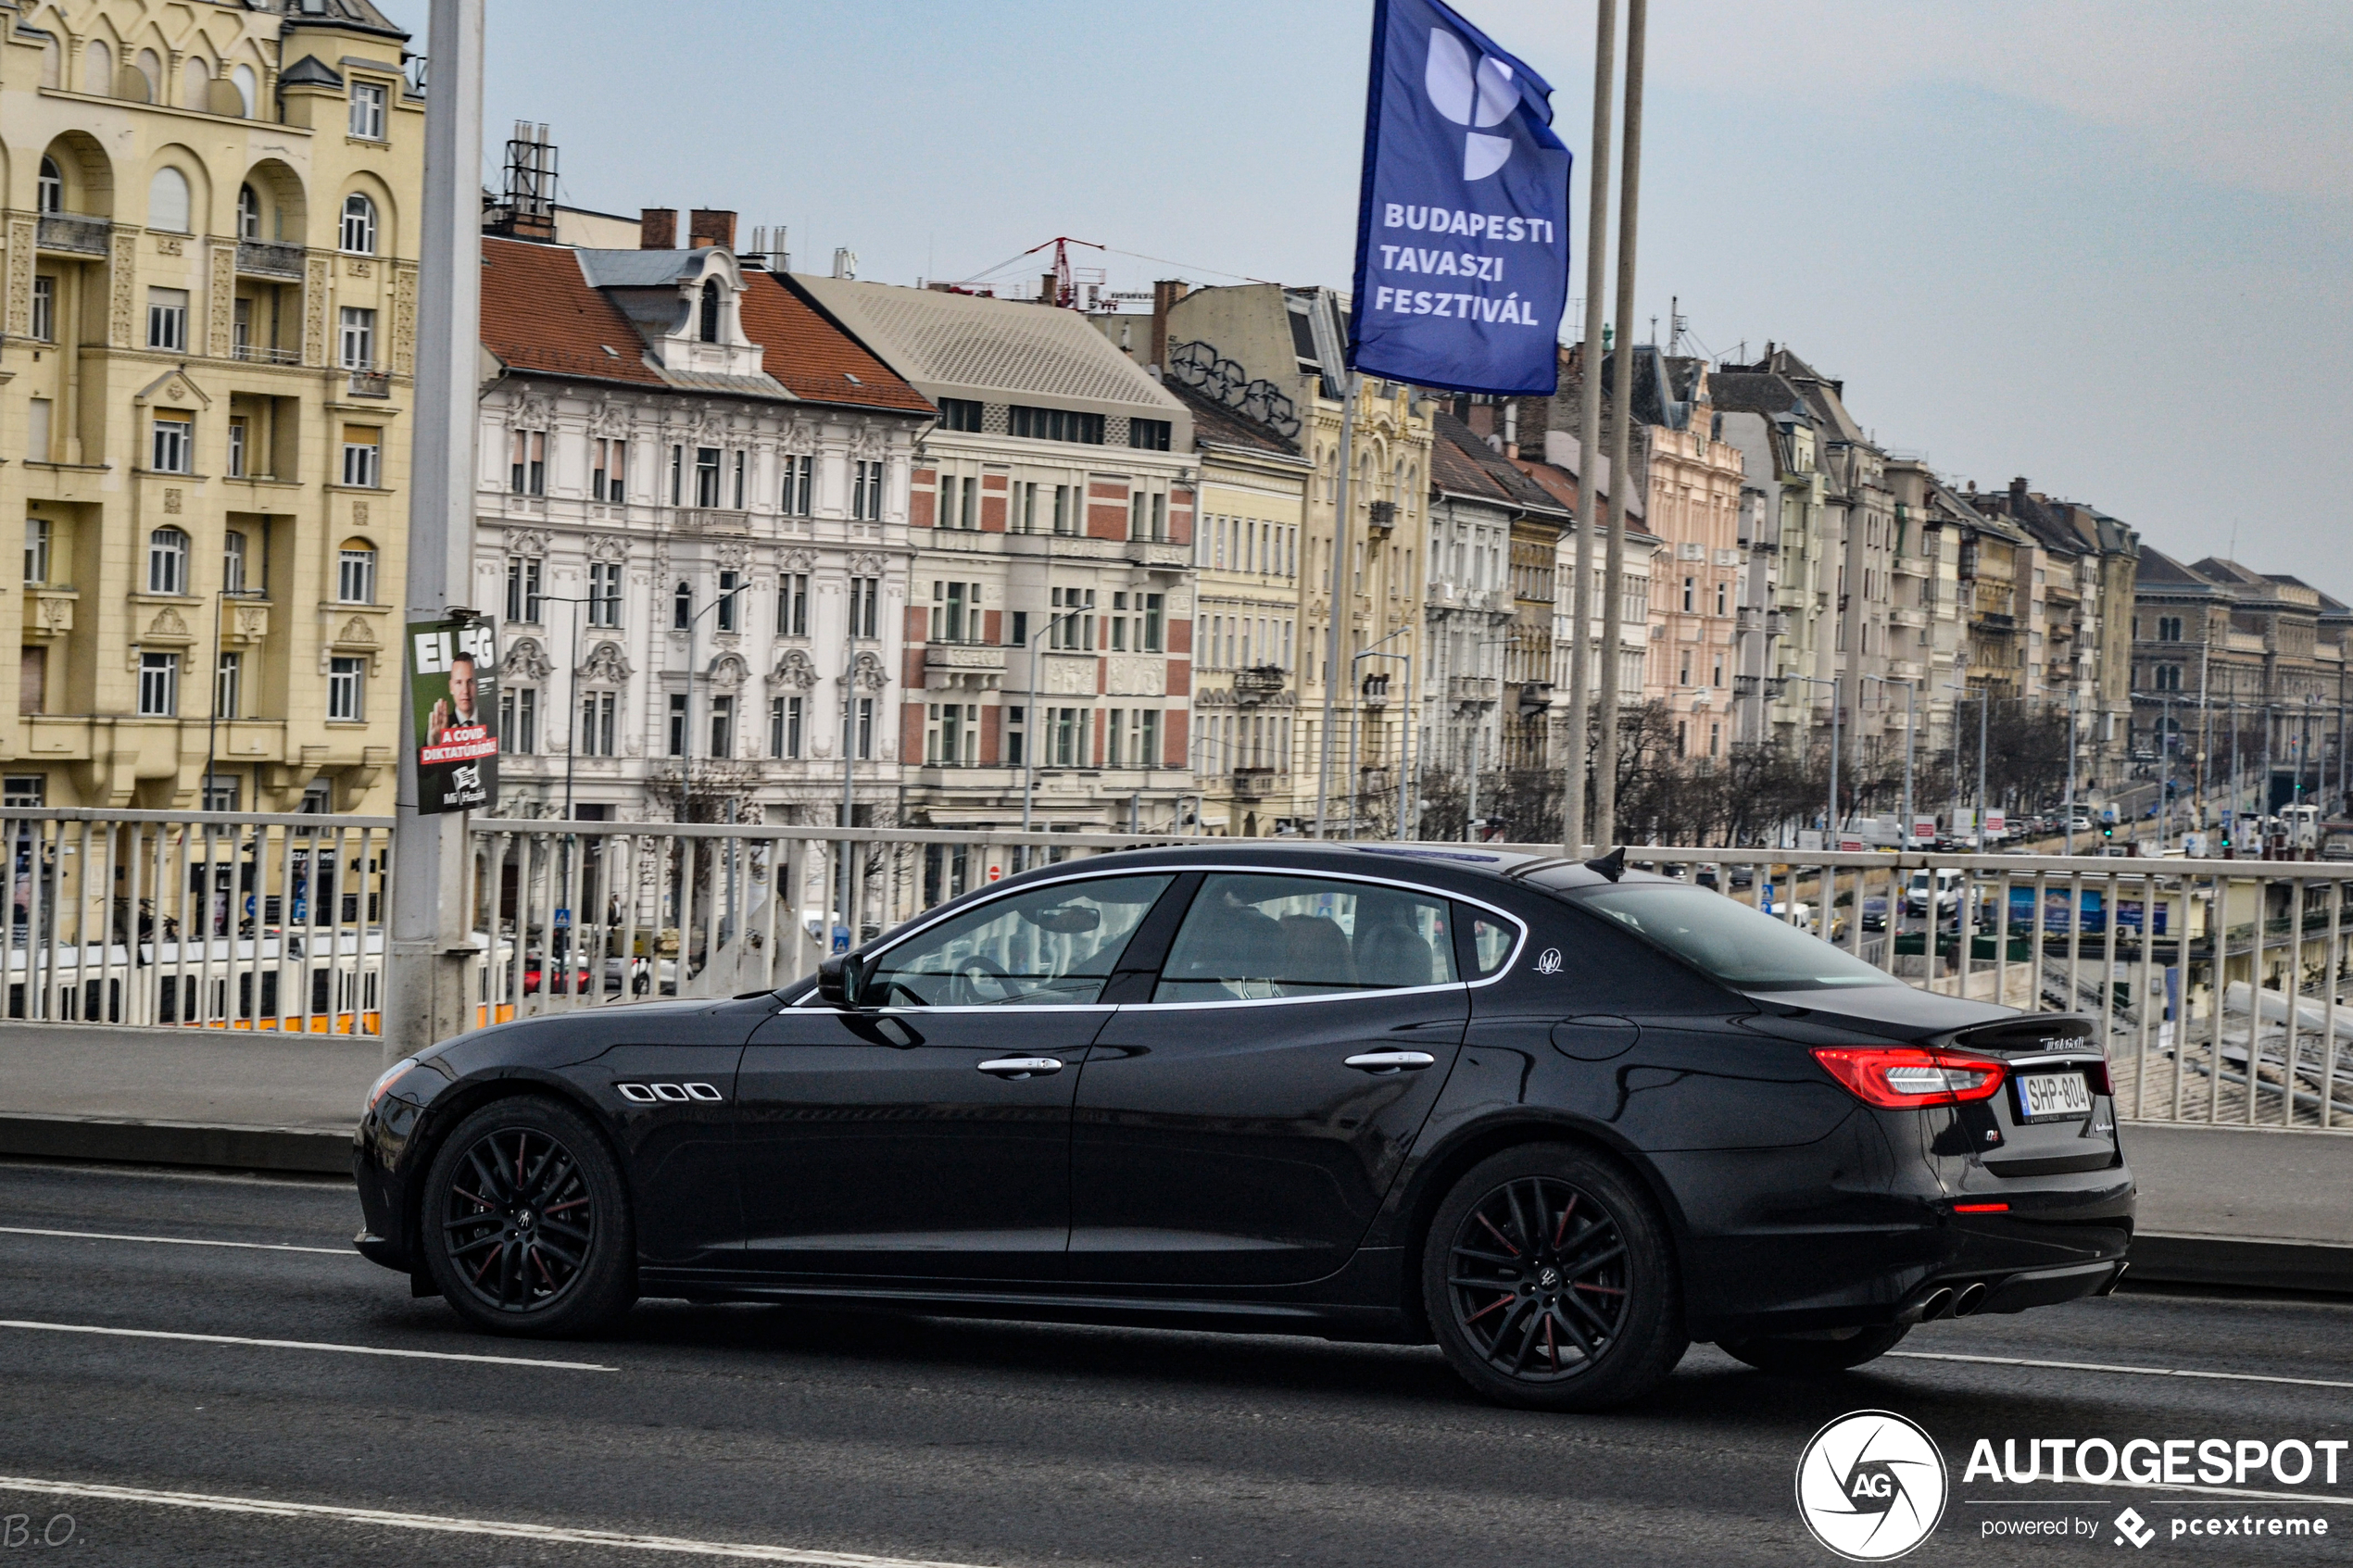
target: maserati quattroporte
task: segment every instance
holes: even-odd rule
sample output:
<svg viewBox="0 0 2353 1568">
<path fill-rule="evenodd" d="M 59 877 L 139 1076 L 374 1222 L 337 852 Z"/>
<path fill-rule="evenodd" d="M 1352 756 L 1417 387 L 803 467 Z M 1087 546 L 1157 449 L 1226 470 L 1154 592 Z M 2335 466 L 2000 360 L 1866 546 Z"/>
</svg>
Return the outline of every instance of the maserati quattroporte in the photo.
<svg viewBox="0 0 2353 1568">
<path fill-rule="evenodd" d="M 1593 863 L 1439 847 L 1225 843 L 1089 858 L 1018 875 L 938 908 L 788 988 L 719 1001 L 653 1001 L 522 1021 L 461 1035 L 387 1072 L 371 1093 L 356 1149 L 366 1254 L 493 1332 L 577 1336 L 609 1324 L 637 1298 L 860 1303 L 916 1312 L 1133 1323 L 1437 1344 L 1474 1389 L 1523 1406 L 1594 1409 L 1655 1386 L 1695 1337 L 1772 1372 L 1832 1372 L 1881 1355 L 1922 1319 L 2052 1304 L 2111 1289 L 2124 1268 L 2134 1203 L 2095 1023 L 1928 995 L 1718 890 Z"/>
</svg>

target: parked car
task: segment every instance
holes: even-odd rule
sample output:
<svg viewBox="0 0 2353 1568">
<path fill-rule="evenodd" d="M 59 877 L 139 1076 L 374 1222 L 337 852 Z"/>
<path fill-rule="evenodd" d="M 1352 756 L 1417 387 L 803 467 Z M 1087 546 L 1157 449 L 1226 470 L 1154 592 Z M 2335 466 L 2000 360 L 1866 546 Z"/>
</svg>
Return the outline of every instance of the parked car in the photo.
<svg viewBox="0 0 2353 1568">
<path fill-rule="evenodd" d="M 1883 896 L 1870 896 L 1864 899 L 1860 917 L 1861 926 L 1864 931 L 1884 931 L 1888 924 L 1888 901 Z"/>
<path fill-rule="evenodd" d="M 1106 855 L 1036 870 L 961 897 L 776 992 L 585 1010 L 466 1033 L 391 1067 L 369 1092 L 359 1134 L 359 1250 L 481 1331 L 538 1336 L 601 1333 L 641 1295 L 1063 1319 L 1180 1321 L 1191 1327 L 1437 1344 L 1466 1383 L 1497 1401 L 1556 1411 L 1618 1405 L 1655 1388 L 1696 1337 L 1769 1372 L 1829 1374 L 1880 1357 L 1923 1319 L 2032 1308 L 2106 1291 L 2120 1274 L 2135 1211 L 2095 1022 L 1927 994 L 1715 892 L 1594 861 L 1496 854 L 1489 863 L 1331 845 L 1239 839 Z"/>
</svg>

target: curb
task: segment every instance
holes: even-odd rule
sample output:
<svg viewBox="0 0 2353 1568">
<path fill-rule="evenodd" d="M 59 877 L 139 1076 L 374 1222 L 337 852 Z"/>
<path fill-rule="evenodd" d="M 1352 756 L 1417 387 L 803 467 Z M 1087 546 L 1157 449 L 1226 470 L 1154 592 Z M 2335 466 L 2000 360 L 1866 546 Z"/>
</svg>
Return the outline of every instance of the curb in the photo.
<svg viewBox="0 0 2353 1568">
<path fill-rule="evenodd" d="M 2240 1286 L 2353 1295 L 2353 1246 L 2311 1242 L 2247 1239 L 2143 1232 L 2135 1235 L 2131 1242 L 2128 1281 Z"/>
<path fill-rule="evenodd" d="M 0 1154 L 118 1163 L 176 1165 L 349 1175 L 354 1168 L 352 1130 L 208 1124 L 0 1112 Z"/>
</svg>

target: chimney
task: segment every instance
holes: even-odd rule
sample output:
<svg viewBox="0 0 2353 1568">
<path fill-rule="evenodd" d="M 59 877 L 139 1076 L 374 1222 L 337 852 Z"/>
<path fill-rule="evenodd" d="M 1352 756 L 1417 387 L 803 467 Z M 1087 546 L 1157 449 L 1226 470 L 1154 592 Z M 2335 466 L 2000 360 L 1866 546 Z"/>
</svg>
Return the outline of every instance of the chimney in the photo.
<svg viewBox="0 0 2353 1568">
<path fill-rule="evenodd" d="M 1166 366 L 1168 352 L 1168 316 L 1173 306 L 1188 295 L 1190 286 L 1182 280 L 1162 280 L 1154 282 L 1150 364 Z"/>
<path fill-rule="evenodd" d="M 2012 516 L 2023 517 L 2025 513 L 2025 503 L 2028 492 L 2028 481 L 2024 476 L 2013 477 L 2009 486 L 2009 501 Z"/>
<path fill-rule="evenodd" d="M 676 248 L 678 210 L 667 208 L 641 208 L 640 248 L 649 250 L 671 250 Z"/>
<path fill-rule="evenodd" d="M 1503 454 L 1507 459 L 1516 460 L 1519 458 L 1518 429 L 1518 405 L 1516 399 L 1504 401 L 1504 407 Z"/>
<path fill-rule="evenodd" d="M 711 209 L 694 209 L 689 216 L 690 248 L 716 247 L 733 250 L 737 213 L 731 210 Z"/>
<path fill-rule="evenodd" d="M 1057 274 L 1051 271 L 1046 271 L 1040 275 L 1040 288 L 1038 297 L 1040 303 L 1052 306 L 1061 304 Z"/>
</svg>

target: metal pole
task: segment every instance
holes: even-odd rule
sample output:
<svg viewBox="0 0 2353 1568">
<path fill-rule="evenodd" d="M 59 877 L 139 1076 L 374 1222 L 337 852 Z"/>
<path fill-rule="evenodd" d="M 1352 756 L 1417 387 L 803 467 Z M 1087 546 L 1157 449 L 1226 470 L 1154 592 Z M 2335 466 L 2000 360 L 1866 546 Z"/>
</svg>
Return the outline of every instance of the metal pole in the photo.
<svg viewBox="0 0 2353 1568">
<path fill-rule="evenodd" d="M 1908 845 L 1914 818 L 1914 795 L 1917 682 L 1906 679 L 1903 683 L 1906 689 L 1906 739 L 1904 797 L 1905 820 L 1898 842 Z"/>
<path fill-rule="evenodd" d="M 1629 466 L 1632 402 L 1630 323 L 1634 318 L 1640 163 L 1647 0 L 1628 0 L 1624 120 L 1621 163 L 1616 318 L 1618 372 L 1615 378 L 1610 475 L 1610 525 L 1605 563 L 1599 712 L 1600 746 L 1595 766 L 1594 840 L 1597 847 L 1614 842 L 1619 708 L 1618 687 L 1627 504 L 1632 488 Z"/>
<path fill-rule="evenodd" d="M 1568 740 L 1563 820 L 1564 851 L 1576 857 L 1585 837 L 1592 671 L 1592 536 L 1600 483 L 1600 378 L 1604 313 L 1599 307 L 1604 278 L 1609 189 L 1608 159 L 1615 81 L 1617 0 L 1598 0 L 1592 141 L 1588 163 L 1589 204 L 1584 330 L 1579 395 L 1579 465 L 1569 681 Z M 1475 727 L 1473 748 L 1474 793 L 1478 735 Z"/>
<path fill-rule="evenodd" d="M 1473 712 L 1470 743 L 1466 810 L 1466 842 L 1478 842 L 1478 773 L 1482 725 L 1476 706 Z"/>
<path fill-rule="evenodd" d="M 1353 370 L 1345 371 L 1342 386 L 1343 404 L 1333 533 L 1329 555 L 1327 592 L 1328 616 L 1317 792 L 1315 837 L 1327 836 L 1337 684 L 1341 666 L 1342 585 L 1353 533 L 1350 491 L 1353 464 L 1353 446 L 1359 378 Z"/>
<path fill-rule="evenodd" d="M 1986 841 L 1986 770 L 1991 687 L 1983 687 L 1980 693 L 1981 720 L 1977 771 L 1976 826 L 1978 853 L 1988 852 Z"/>
<path fill-rule="evenodd" d="M 484 0 L 431 0 L 413 451 L 405 579 L 407 620 L 437 620 L 464 592 L 471 573 L 480 344 L 480 186 L 483 92 Z M 417 735 L 413 705 L 402 700 L 400 765 L 393 840 L 393 914 L 382 1048 L 387 1063 L 422 1049 L 462 1027 L 472 910 L 466 891 L 467 819 L 418 812 Z"/>
<path fill-rule="evenodd" d="M 1841 712 L 1841 679 L 1834 676 L 1828 684 L 1831 688 L 1832 702 L 1829 782 L 1828 814 L 1826 818 L 1826 847 L 1835 848 L 1839 827 Z"/>
<path fill-rule="evenodd" d="M 1025 834 L 1031 833 L 1037 750 L 1044 729 L 1037 704 L 1038 696 L 1039 642 L 1050 634 L 1054 626 L 1080 612 L 1076 610 L 1067 610 L 1058 615 L 1053 615 L 1028 639 L 1029 678 L 1029 703 L 1024 755 L 1024 784 L 1022 830 Z M 1022 865 L 1026 870 L 1031 857 L 1031 847 L 1025 846 L 1022 852 Z M 1200 822 L 1197 810 L 1196 826 L 1206 826 Z"/>
<path fill-rule="evenodd" d="M 1414 682 L 1414 656 L 1410 653 L 1404 656 L 1406 681 L 1406 703 L 1401 737 L 1401 756 L 1398 817 L 1396 837 L 1401 841 L 1418 834 L 1408 834 L 1407 821 L 1412 776 L 1412 748 L 1414 734 L 1414 712 L 1416 691 Z"/>
<path fill-rule="evenodd" d="M 2066 772 L 2063 804 L 2064 826 L 2064 853 L 2071 857 L 2074 852 L 2074 832 L 2073 828 L 2077 746 L 2077 724 L 2080 686 L 2070 684 L 2070 695 Z"/>
<path fill-rule="evenodd" d="M 1351 659 L 1349 668 L 1351 700 L 1347 710 L 1349 726 L 1346 826 L 1342 836 L 1353 840 L 1356 835 L 1356 814 L 1360 788 L 1359 759 L 1359 738 L 1361 728 L 1361 691 L 1358 685 L 1358 666 L 1365 655 L 1361 653 Z"/>
</svg>

